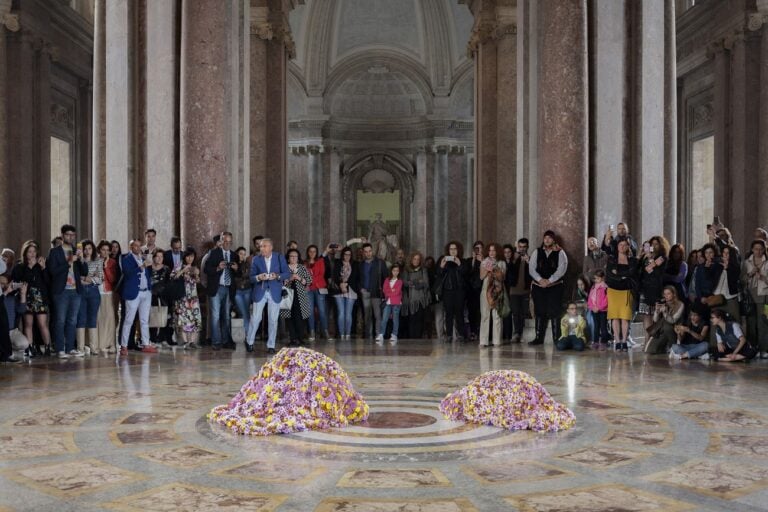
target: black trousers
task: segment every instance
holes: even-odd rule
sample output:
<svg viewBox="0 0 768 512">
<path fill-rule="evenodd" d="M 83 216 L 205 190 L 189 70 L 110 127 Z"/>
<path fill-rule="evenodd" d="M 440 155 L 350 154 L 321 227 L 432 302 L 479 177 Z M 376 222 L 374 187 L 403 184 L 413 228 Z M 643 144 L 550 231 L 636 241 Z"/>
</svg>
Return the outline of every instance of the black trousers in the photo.
<svg viewBox="0 0 768 512">
<path fill-rule="evenodd" d="M 468 313 L 471 332 L 479 337 L 481 316 L 480 309 L 480 302 L 481 290 L 470 289 L 466 296 L 466 302 Z"/>
<path fill-rule="evenodd" d="M 287 322 L 291 341 L 302 341 L 303 335 L 303 329 L 305 320 L 302 316 L 300 301 L 295 293 L 292 305 L 290 318 L 286 319 L 286 324 Z"/>
<path fill-rule="evenodd" d="M 457 333 L 464 336 L 464 311 L 465 295 L 463 290 L 444 290 L 442 298 L 444 311 L 445 332 L 446 338 L 452 338 L 454 333 L 454 325 Z"/>
<path fill-rule="evenodd" d="M 532 293 L 532 299 L 534 302 L 534 310 L 536 318 L 536 331 L 538 340 L 543 341 L 547 328 L 547 321 L 551 321 L 553 340 L 557 341 L 560 337 L 560 317 L 562 313 L 562 297 L 565 286 L 561 283 L 550 287 L 544 288 L 537 286 L 533 286 Z"/>
<path fill-rule="evenodd" d="M 406 318 L 408 319 L 407 330 L 402 330 L 402 323 L 400 328 L 403 332 L 407 332 L 410 339 L 419 339 L 423 338 L 424 332 L 424 323 L 426 312 L 426 308 L 423 308 L 418 311 L 410 314 Z"/>
<path fill-rule="evenodd" d="M 529 308 L 529 297 L 527 293 L 523 295 L 509 295 L 511 313 L 507 318 L 511 320 L 513 330 L 512 335 L 524 336 L 523 335 L 525 324 L 525 320 L 528 314 Z"/>
<path fill-rule="evenodd" d="M 12 345 L 9 334 L 8 314 L 4 302 L 4 298 L 0 296 L 0 360 L 5 360 L 13 355 Z"/>
</svg>

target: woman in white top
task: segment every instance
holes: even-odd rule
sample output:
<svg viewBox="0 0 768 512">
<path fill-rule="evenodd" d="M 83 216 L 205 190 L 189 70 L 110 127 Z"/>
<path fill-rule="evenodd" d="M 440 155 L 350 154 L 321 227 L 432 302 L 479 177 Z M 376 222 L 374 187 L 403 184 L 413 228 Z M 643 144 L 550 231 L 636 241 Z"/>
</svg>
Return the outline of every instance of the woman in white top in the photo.
<svg viewBox="0 0 768 512">
<path fill-rule="evenodd" d="M 90 240 L 84 240 L 80 243 L 83 253 L 83 260 L 87 265 L 89 274 L 81 279 L 81 286 L 79 290 L 80 298 L 80 305 L 77 324 L 77 350 L 83 352 L 85 345 L 87 330 L 88 340 L 88 350 L 86 354 L 93 352 L 97 355 L 100 349 L 98 334 L 98 313 L 101 302 L 100 286 L 103 282 L 104 263 L 96 252 L 96 245 Z"/>
</svg>

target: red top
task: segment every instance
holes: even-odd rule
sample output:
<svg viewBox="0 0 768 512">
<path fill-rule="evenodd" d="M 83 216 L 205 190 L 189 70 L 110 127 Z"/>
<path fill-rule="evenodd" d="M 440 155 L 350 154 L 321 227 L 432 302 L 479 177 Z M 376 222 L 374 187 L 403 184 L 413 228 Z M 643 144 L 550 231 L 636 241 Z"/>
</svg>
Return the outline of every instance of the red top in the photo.
<svg viewBox="0 0 768 512">
<path fill-rule="evenodd" d="M 320 257 L 315 260 L 314 264 L 310 264 L 307 260 L 305 267 L 308 269 L 312 276 L 312 282 L 308 289 L 311 291 L 327 288 L 327 284 L 325 280 L 325 262 L 324 258 Z"/>
<path fill-rule="evenodd" d="M 116 260 L 112 258 L 107 258 L 104 268 L 104 292 L 113 292 L 114 287 L 117 283 L 118 275 L 118 264 Z"/>
<path fill-rule="evenodd" d="M 403 281 L 398 278 L 393 285 L 391 282 L 391 278 L 389 278 L 384 281 L 382 288 L 383 294 L 385 299 L 389 299 L 388 304 L 397 306 L 402 305 L 402 293 Z"/>
</svg>

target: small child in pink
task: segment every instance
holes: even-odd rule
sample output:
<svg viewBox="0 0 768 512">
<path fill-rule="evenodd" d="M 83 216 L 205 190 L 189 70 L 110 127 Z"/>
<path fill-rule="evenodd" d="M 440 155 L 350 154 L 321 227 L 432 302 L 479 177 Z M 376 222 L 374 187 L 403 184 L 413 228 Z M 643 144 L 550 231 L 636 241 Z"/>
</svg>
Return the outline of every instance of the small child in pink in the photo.
<svg viewBox="0 0 768 512">
<path fill-rule="evenodd" d="M 587 317 L 591 316 L 591 321 L 587 321 L 591 329 L 590 335 L 592 342 L 592 347 L 601 350 L 605 350 L 609 339 L 607 319 L 608 300 L 607 295 L 607 286 L 605 282 L 605 272 L 602 270 L 597 270 L 594 274 L 593 284 L 588 295 L 587 306 Z"/>
</svg>

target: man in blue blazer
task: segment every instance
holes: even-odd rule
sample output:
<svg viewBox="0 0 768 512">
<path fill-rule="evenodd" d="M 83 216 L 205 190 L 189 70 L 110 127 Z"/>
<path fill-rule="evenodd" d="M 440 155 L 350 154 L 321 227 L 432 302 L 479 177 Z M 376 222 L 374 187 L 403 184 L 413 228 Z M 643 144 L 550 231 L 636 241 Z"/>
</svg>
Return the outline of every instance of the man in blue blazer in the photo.
<svg viewBox="0 0 768 512">
<path fill-rule="evenodd" d="M 280 253 L 273 252 L 273 244 L 271 239 L 265 238 L 261 240 L 260 253 L 252 259 L 250 274 L 250 280 L 253 285 L 251 295 L 251 300 L 254 305 L 247 335 L 247 351 L 252 352 L 255 337 L 260 324 L 264 307 L 268 305 L 268 353 L 275 353 L 276 338 L 283 282 L 291 278 L 291 274 L 284 256 Z"/>
<path fill-rule="evenodd" d="M 50 291 L 55 313 L 54 332 L 54 340 L 59 358 L 65 359 L 71 356 L 81 358 L 84 354 L 75 348 L 76 325 L 80 306 L 80 297 L 81 277 L 86 276 L 88 272 L 87 265 L 82 262 L 82 249 L 75 249 L 76 229 L 73 225 L 65 225 L 61 227 L 62 244 L 52 249 L 49 253 L 46 268 L 51 278 Z"/>
<path fill-rule="evenodd" d="M 158 349 L 151 344 L 149 329 L 149 319 L 152 299 L 151 292 L 151 268 L 152 261 L 151 256 L 142 254 L 141 242 L 135 239 L 130 242 L 130 251 L 126 254 L 121 256 L 120 262 L 123 278 L 121 295 L 125 302 L 125 318 L 121 335 L 121 344 L 120 355 L 127 355 L 129 335 L 134 323 L 135 318 L 138 311 L 142 343 L 142 352 L 151 353 L 156 353 Z"/>
</svg>

